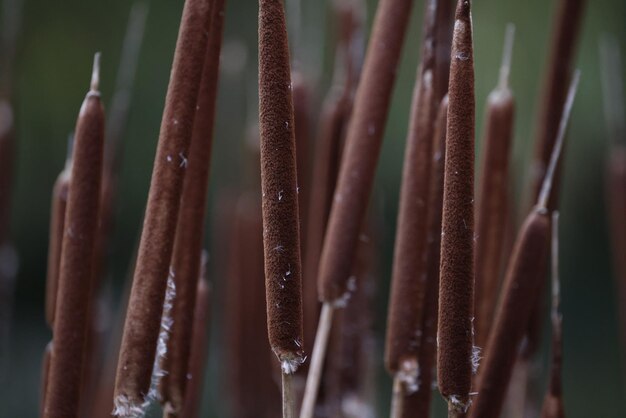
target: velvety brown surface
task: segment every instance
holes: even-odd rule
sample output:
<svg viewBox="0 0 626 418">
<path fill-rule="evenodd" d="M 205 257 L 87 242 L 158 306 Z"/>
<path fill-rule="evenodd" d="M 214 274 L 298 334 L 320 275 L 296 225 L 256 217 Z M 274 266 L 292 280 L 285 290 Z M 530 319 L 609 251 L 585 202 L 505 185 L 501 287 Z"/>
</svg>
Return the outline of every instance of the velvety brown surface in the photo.
<svg viewBox="0 0 626 418">
<path fill-rule="evenodd" d="M 64 226 L 68 192 L 69 188 L 69 171 L 66 167 L 59 175 L 53 187 L 51 209 L 47 270 L 46 285 L 46 321 L 51 328 L 53 327 L 57 294 L 58 282 Z"/>
<path fill-rule="evenodd" d="M 404 398 L 403 417 L 427 417 L 430 411 L 433 390 L 431 384 L 435 380 L 436 366 L 438 314 L 439 280 L 441 228 L 443 197 L 445 150 L 448 99 L 445 95 L 438 108 L 437 116 L 433 138 L 433 144 L 428 207 L 428 242 L 426 250 L 427 258 L 427 281 L 421 337 L 418 360 L 420 368 L 420 384 L 417 392 Z"/>
<path fill-rule="evenodd" d="M 425 4 L 421 60 L 418 68 L 413 95 L 404 159 L 395 242 L 385 350 L 385 362 L 387 369 L 392 375 L 398 372 L 403 361 L 410 360 L 417 360 L 422 329 L 423 304 L 427 286 L 427 263 L 425 250 L 427 244 L 428 206 L 434 123 L 436 114 L 436 105 L 434 97 L 434 77 L 436 53 L 435 36 L 436 1 L 431 0 Z"/>
<path fill-rule="evenodd" d="M 204 234 L 205 217 L 216 102 L 219 62 L 222 41 L 225 0 L 212 0 L 207 49 L 198 98 L 188 159 L 187 172 L 184 181 L 171 265 L 175 273 L 176 296 L 173 303 L 172 312 L 173 323 L 166 356 L 162 366 L 167 373 L 161 380 L 161 394 L 163 403 L 169 403 L 170 408 L 175 412 L 180 410 L 185 395 L 195 306 L 197 283 L 200 272 L 201 256 Z"/>
<path fill-rule="evenodd" d="M 550 222 L 546 208 L 535 208 L 527 218 L 518 235 L 512 257 L 508 265 L 500 301 L 494 323 L 480 367 L 477 383 L 477 395 L 470 411 L 470 418 L 496 418 L 500 416 L 502 406 L 522 338 L 527 328 L 532 308 L 536 302 L 545 272 L 546 265 L 549 252 Z"/>
<path fill-rule="evenodd" d="M 261 164 L 263 227 L 266 295 L 269 339 L 273 350 L 281 362 L 285 360 L 296 360 L 303 357 L 302 342 L 302 299 L 297 180 L 293 106 L 292 102 L 288 45 L 283 4 L 282 0 L 259 0 L 259 112 L 261 147 Z"/>
<path fill-rule="evenodd" d="M 507 87 L 498 87 L 488 96 L 485 119 L 485 131 L 483 141 L 482 163 L 477 204 L 476 229 L 476 245 L 474 258 L 475 270 L 475 322 L 476 346 L 484 347 L 488 337 L 498 296 L 505 244 L 505 233 L 509 211 L 509 161 L 513 130 L 514 104 L 512 93 Z"/>
<path fill-rule="evenodd" d="M 207 38 L 206 33 L 209 16 L 209 0 L 187 0 L 184 7 L 165 104 L 138 255 L 117 369 L 115 396 L 126 396 L 132 403 L 141 404 L 149 389 L 161 321 L 165 293 L 176 229 L 184 178 L 188 163 L 190 144 L 203 65 L 206 55 Z"/>
<path fill-rule="evenodd" d="M 78 417 L 81 392 L 81 380 L 85 357 L 84 349 L 91 319 L 89 308 L 96 234 L 98 223 L 103 154 L 104 130 L 104 113 L 98 92 L 90 91 L 82 104 L 75 131 L 71 171 L 58 281 L 57 295 L 53 331 L 54 353 L 51 358 L 44 411 L 44 417 L 49 418 L 57 417 L 62 418 Z"/>
<path fill-rule="evenodd" d="M 326 302 L 335 302 L 346 295 L 358 238 L 367 208 L 389 107 L 392 90 L 395 80 L 398 63 L 413 0 L 381 0 L 378 5 L 360 83 L 356 92 L 355 103 L 347 133 L 345 148 L 323 248 L 319 269 L 319 286 L 320 298 Z"/>
<path fill-rule="evenodd" d="M 472 371 L 471 361 L 473 340 L 473 296 L 474 274 L 473 267 L 474 239 L 474 135 L 475 119 L 474 76 L 470 1 L 459 0 L 456 11 L 451 57 L 444 184 L 440 276 L 438 348 L 438 380 L 440 392 L 450 401 L 453 396 L 459 408 L 469 402 Z"/>
</svg>

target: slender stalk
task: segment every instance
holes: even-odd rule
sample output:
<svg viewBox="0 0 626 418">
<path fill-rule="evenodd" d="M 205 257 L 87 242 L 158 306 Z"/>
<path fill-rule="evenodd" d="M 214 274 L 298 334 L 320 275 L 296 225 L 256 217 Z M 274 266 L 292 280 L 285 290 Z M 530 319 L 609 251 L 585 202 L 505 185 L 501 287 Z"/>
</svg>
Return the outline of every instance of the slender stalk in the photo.
<svg viewBox="0 0 626 418">
<path fill-rule="evenodd" d="M 473 353 L 473 301 L 474 205 L 474 134 L 475 124 L 474 73 L 470 1 L 458 0 L 456 12 L 452 48 L 450 73 L 443 204 L 439 304 L 438 359 L 438 378 L 440 392 L 448 402 L 450 411 L 466 411 L 470 402 L 469 396 L 473 371 L 472 357 Z"/>
<path fill-rule="evenodd" d="M 54 353 L 51 359 L 47 390 L 45 397 L 44 418 L 77 417 L 79 413 L 79 402 L 82 388 L 81 383 L 82 372 L 85 365 L 85 357 L 84 348 L 91 317 L 89 310 L 92 281 L 92 272 L 99 212 L 99 204 L 103 159 L 104 127 L 104 113 L 98 89 L 99 79 L 99 52 L 95 56 L 90 89 L 85 98 L 81 107 L 76 127 L 63 239 L 53 331 Z"/>
<path fill-rule="evenodd" d="M 294 379 L 291 373 L 283 373 L 281 374 L 282 378 L 282 410 L 283 418 L 295 418 L 297 414 L 296 409 L 296 404 L 295 393 L 292 380 Z"/>
<path fill-rule="evenodd" d="M 174 301 L 172 316 L 174 321 L 168 346 L 168 354 L 163 362 L 163 368 L 168 372 L 161 380 L 161 402 L 169 404 L 173 414 L 181 410 L 185 396 L 190 352 L 198 277 L 200 273 L 202 245 L 203 245 L 206 206 L 213 135 L 221 45 L 222 43 L 225 0 L 212 0 L 207 48 L 193 128 L 186 175 L 184 181 L 171 264 L 176 273 L 175 280 L 177 295 Z"/>
<path fill-rule="evenodd" d="M 41 371 L 40 392 L 40 416 L 44 416 L 44 411 L 46 399 L 46 395 L 48 384 L 51 357 L 52 357 L 53 344 L 51 340 L 46 346 L 43 356 L 42 361 Z"/>
<path fill-rule="evenodd" d="M 390 418 L 401 418 L 404 407 L 405 390 L 403 389 L 404 384 L 403 380 L 397 375 L 393 380 L 392 402 L 391 405 Z"/>
<path fill-rule="evenodd" d="M 547 206 L 555 171 L 563 145 L 566 129 L 579 80 L 579 73 L 575 72 L 560 122 L 558 135 L 539 199 L 536 206 L 526 219 L 518 235 L 513 254 L 508 266 L 495 322 L 488 341 L 485 358 L 478 377 L 478 396 L 470 412 L 469 418 L 496 418 L 500 416 L 502 406 L 520 344 L 528 325 L 534 305 L 537 301 L 549 252 L 550 220 Z"/>
<path fill-rule="evenodd" d="M 207 43 L 206 31 L 209 19 L 209 0 L 186 0 L 184 8 L 165 105 L 140 244 L 118 364 L 115 395 L 115 416 L 123 417 L 130 416 L 143 409 L 150 399 L 146 397 L 149 393 L 158 339 L 161 329 L 161 315 L 166 292 L 167 280 L 170 275 L 170 264 L 190 143 Z"/>
<path fill-rule="evenodd" d="M 390 299 L 387 321 L 387 331 L 385 347 L 385 364 L 389 373 L 403 383 L 398 387 L 402 394 L 393 397 L 392 412 L 402 417 L 404 409 L 403 397 L 413 394 L 419 387 L 419 366 L 417 362 L 421 340 L 423 319 L 423 307 L 427 284 L 427 263 L 425 252 L 427 244 L 428 208 L 431 154 L 432 149 L 435 107 L 434 92 L 434 73 L 436 65 L 435 22 L 438 2 L 432 0 L 425 3 L 421 62 L 418 67 L 405 152 L 394 253 Z"/>
<path fill-rule="evenodd" d="M 476 311 L 475 315 L 476 345 L 483 348 L 488 337 L 497 300 L 504 251 L 506 223 L 509 210 L 509 163 L 515 107 L 514 99 L 508 83 L 515 27 L 510 23 L 507 28 L 499 82 L 497 87 L 491 92 L 487 100 L 485 122 L 486 127 L 483 142 L 483 156 L 477 208 L 476 227 L 477 236 L 474 262 L 475 266 L 475 297 Z"/>
</svg>

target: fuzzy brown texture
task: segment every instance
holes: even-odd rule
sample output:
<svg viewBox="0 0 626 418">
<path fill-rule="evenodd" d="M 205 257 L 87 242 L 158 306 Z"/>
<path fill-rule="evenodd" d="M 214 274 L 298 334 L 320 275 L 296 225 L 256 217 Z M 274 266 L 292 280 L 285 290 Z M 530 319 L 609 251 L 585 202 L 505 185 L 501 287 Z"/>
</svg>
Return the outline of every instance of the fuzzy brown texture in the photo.
<svg viewBox="0 0 626 418">
<path fill-rule="evenodd" d="M 46 313 L 46 321 L 51 328 L 53 327 L 57 294 L 58 282 L 64 226 L 68 192 L 69 188 L 69 171 L 66 167 L 59 175 L 54 185 L 52 195 L 50 226 L 47 268 L 45 309 Z"/>
<path fill-rule="evenodd" d="M 614 275 L 617 284 L 618 294 L 618 303 L 621 326 L 622 350 L 626 353 L 626 239 L 626 145 L 617 145 L 612 148 L 608 163 L 607 172 L 607 186 L 606 188 L 608 213 L 611 228 L 612 248 Z"/>
<path fill-rule="evenodd" d="M 162 367 L 167 373 L 161 380 L 160 392 L 162 396 L 162 402 L 167 403 L 174 412 L 181 410 L 185 395 L 192 336 L 197 284 L 200 271 L 200 263 L 204 234 L 205 217 L 216 102 L 220 53 L 222 44 L 225 0 L 212 0 L 207 49 L 198 99 L 197 103 L 187 169 L 184 182 L 171 265 L 175 275 L 176 296 L 173 301 L 172 314 L 173 323 L 166 356 Z"/>
<path fill-rule="evenodd" d="M 581 23 L 583 18 L 586 0 L 559 0 L 554 18 L 552 37 L 549 52 L 548 62 L 540 102 L 534 148 L 534 155 L 530 183 L 531 193 L 529 201 L 534 203 L 539 193 L 556 139 L 559 125 L 575 58 L 576 48 L 581 29 Z M 548 207 L 551 211 L 557 207 L 559 184 L 557 173 Z"/>
<path fill-rule="evenodd" d="M 451 45 L 454 16 L 451 0 L 437 0 L 436 31 L 436 60 L 435 83 L 435 99 L 437 102 L 441 101 L 448 91 L 450 63 L 451 61 Z"/>
<path fill-rule="evenodd" d="M 53 330 L 54 354 L 51 360 L 44 415 L 45 418 L 61 417 L 66 418 L 78 416 L 81 391 L 81 379 L 85 360 L 84 349 L 91 318 L 89 313 L 94 253 L 98 220 L 104 137 L 104 113 L 98 92 L 90 91 L 82 104 L 75 130 L 72 163 L 64 229 Z"/>
<path fill-rule="evenodd" d="M 512 257 L 509 262 L 494 323 L 479 371 L 477 386 L 478 394 L 470 411 L 470 418 L 498 418 L 500 414 L 520 344 L 528 325 L 532 308 L 537 301 L 545 271 L 549 251 L 550 229 L 550 220 L 546 209 L 537 207 L 527 217 L 518 235 Z"/>
<path fill-rule="evenodd" d="M 149 389 L 158 338 L 161 326 L 161 316 L 174 241 L 191 136 L 207 43 L 206 29 L 209 17 L 209 0 L 186 0 L 183 12 L 166 99 L 142 233 L 120 353 L 117 372 L 115 397 L 125 396 L 134 404 L 142 404 Z"/>
<path fill-rule="evenodd" d="M 475 268 L 475 320 L 476 346 L 484 347 L 488 337 L 497 300 L 505 242 L 505 233 L 509 211 L 509 160 L 513 129 L 514 110 L 515 106 L 512 92 L 506 87 L 497 87 L 488 97 L 486 109 L 482 164 L 477 205 L 476 228 L 476 246 L 474 258 Z"/>
<path fill-rule="evenodd" d="M 438 347 L 438 381 L 441 394 L 451 403 L 456 398 L 456 408 L 462 410 L 468 406 L 472 374 L 473 316 L 474 278 L 473 264 L 474 246 L 474 144 L 475 115 L 474 76 L 470 6 L 469 1 L 459 0 L 456 11 L 451 58 L 445 164 L 440 275 Z"/>
<path fill-rule="evenodd" d="M 278 416 L 280 412 L 280 379 L 275 376 L 273 366 L 277 366 L 268 343 L 266 317 L 266 306 L 264 294 L 264 270 L 261 204 L 258 197 L 259 193 L 255 190 L 241 195 L 228 212 L 222 214 L 223 223 L 229 223 L 230 249 L 228 259 L 229 265 L 224 276 L 228 278 L 226 290 L 225 316 L 226 320 L 225 339 L 227 346 L 224 361 L 227 365 L 225 379 L 228 386 L 229 400 L 233 416 L 248 418 L 263 416 Z"/>
<path fill-rule="evenodd" d="M 41 369 L 40 392 L 40 416 L 43 416 L 43 413 L 45 404 L 45 400 L 48 383 L 48 379 L 50 367 L 50 363 L 52 355 L 53 345 L 52 341 L 47 344 L 43 354 Z"/>
<path fill-rule="evenodd" d="M 427 269 L 427 282 L 422 325 L 422 332 L 418 360 L 420 371 L 419 379 L 420 384 L 417 392 L 404 398 L 403 403 L 403 417 L 429 417 L 432 395 L 432 383 L 435 379 L 437 346 L 438 306 L 441 229 L 443 198 L 446 129 L 448 106 L 448 97 L 445 95 L 439 106 L 433 138 L 433 146 L 428 204 L 428 241 L 426 249 Z"/>
<path fill-rule="evenodd" d="M 321 300 L 332 303 L 340 300 L 348 294 L 348 284 L 361 226 L 367 209 L 393 88 L 398 64 L 413 1 L 409 0 L 381 0 L 378 5 L 361 79 L 356 94 L 354 107 L 346 136 L 345 155 L 342 161 L 319 267 L 319 291 Z"/>
<path fill-rule="evenodd" d="M 302 339 L 302 297 L 298 205 L 298 192 L 293 108 L 292 104 L 288 45 L 283 4 L 282 0 L 259 0 L 259 116 L 260 120 L 262 199 L 266 295 L 269 341 L 280 362 L 288 361 L 297 363 L 303 360 Z"/>
<path fill-rule="evenodd" d="M 427 286 L 427 267 L 426 252 L 428 228 L 428 206 L 434 123 L 436 112 L 436 104 L 434 98 L 434 75 L 436 54 L 435 35 L 436 1 L 430 0 L 425 5 L 421 61 L 418 70 L 413 95 L 413 100 L 406 142 L 393 263 L 385 349 L 385 362 L 388 372 L 393 375 L 399 373 L 403 361 L 417 361 L 422 329 L 423 305 Z"/>
<path fill-rule="evenodd" d="M 209 331 L 211 304 L 211 288 L 204 272 L 201 276 L 197 284 L 196 299 L 193 321 L 193 325 L 191 337 L 191 347 L 188 366 L 188 372 L 189 376 L 185 392 L 185 396 L 180 416 L 187 418 L 199 418 L 202 396 L 203 383 L 207 360 L 207 353 L 209 341 Z M 206 273 L 206 265 L 204 268 Z"/>
</svg>

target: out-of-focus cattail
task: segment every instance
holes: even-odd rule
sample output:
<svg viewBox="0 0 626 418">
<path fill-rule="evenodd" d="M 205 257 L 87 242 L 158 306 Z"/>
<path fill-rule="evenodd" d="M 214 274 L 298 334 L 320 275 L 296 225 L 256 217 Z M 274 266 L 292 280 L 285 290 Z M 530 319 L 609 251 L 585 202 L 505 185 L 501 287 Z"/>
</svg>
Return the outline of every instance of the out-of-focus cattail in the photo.
<svg viewBox="0 0 626 418">
<path fill-rule="evenodd" d="M 300 418 L 308 418 L 312 416 L 332 320 L 332 311 L 338 305 L 345 303 L 350 294 L 350 288 L 356 285 L 350 277 L 359 234 L 368 205 L 392 91 L 412 4 L 411 0 L 384 0 L 379 2 L 362 74 L 356 93 L 354 107 L 346 135 L 345 156 L 342 161 L 318 271 L 320 299 L 324 302 L 320 318 Z"/>
<path fill-rule="evenodd" d="M 209 340 L 209 332 L 208 328 L 210 320 L 211 302 L 211 286 L 207 278 L 207 269 L 208 255 L 204 253 L 202 259 L 202 265 L 200 277 L 197 284 L 196 299 L 194 307 L 193 325 L 191 334 L 190 351 L 188 366 L 187 384 L 185 390 L 185 395 L 180 416 L 187 418 L 199 418 L 202 397 L 203 379 L 205 371 L 207 359 L 207 352 Z"/>
<path fill-rule="evenodd" d="M 435 86 L 435 101 L 440 102 L 447 93 L 449 84 L 449 76 L 451 57 L 451 44 L 453 28 L 454 16 L 452 5 L 452 1 L 448 0 L 439 0 L 437 3 L 436 30 L 436 57 Z"/>
<path fill-rule="evenodd" d="M 432 396 L 432 385 L 435 375 L 437 344 L 439 281 L 441 230 L 443 199 L 446 130 L 448 106 L 448 99 L 447 94 L 442 100 L 439 106 L 433 138 L 433 145 L 428 204 L 428 240 L 426 249 L 427 269 L 427 278 L 422 325 L 422 332 L 418 359 L 420 384 L 417 392 L 404 398 L 404 412 L 403 417 L 409 418 L 414 416 L 425 417 L 429 416 Z"/>
<path fill-rule="evenodd" d="M 64 168 L 57 178 L 53 188 L 52 197 L 47 267 L 46 290 L 46 321 L 51 328 L 53 327 L 58 285 L 62 244 L 64 233 L 64 226 L 70 177 L 71 169 L 71 144 L 68 144 L 68 155 Z M 72 136 L 70 140 L 73 141 Z"/>
<path fill-rule="evenodd" d="M 281 364 L 283 381 L 283 417 L 295 416 L 295 401 L 291 384 L 291 376 L 305 359 L 302 344 L 302 300 L 297 178 L 293 107 L 291 91 L 289 55 L 284 8 L 281 0 L 259 0 L 259 111 L 261 150 L 261 168 L 266 297 L 269 339 L 271 347 Z"/>
<path fill-rule="evenodd" d="M 428 206 L 434 123 L 436 111 L 436 104 L 434 98 L 434 73 L 436 66 L 435 24 L 437 8 L 437 1 L 431 0 L 425 3 L 421 62 L 418 68 L 413 95 L 405 152 L 394 253 L 391 290 L 387 323 L 387 331 L 385 349 L 385 361 L 387 370 L 394 378 L 402 382 L 399 393 L 394 393 L 392 408 L 392 416 L 401 416 L 403 396 L 413 394 L 419 387 L 418 377 L 419 373 L 418 356 L 422 331 L 423 305 L 426 291 L 427 263 L 425 250 L 427 245 Z"/>
<path fill-rule="evenodd" d="M 222 43 L 225 0 L 212 0 L 207 50 L 196 111 L 187 167 L 184 183 L 171 265 L 175 275 L 176 296 L 174 300 L 172 314 L 173 323 L 167 351 L 168 355 L 164 358 L 162 367 L 168 373 L 162 378 L 160 390 L 163 401 L 173 417 L 182 407 L 186 388 L 196 294 L 204 232 L 204 225 L 215 112 L 221 44 Z"/>
<path fill-rule="evenodd" d="M 95 55 L 91 86 L 81 107 L 76 126 L 68 197 L 67 202 L 53 331 L 54 353 L 51 359 L 44 409 L 44 418 L 78 416 L 82 372 L 84 365 L 84 347 L 90 318 L 89 311 L 93 261 L 99 212 L 100 193 L 103 159 L 104 125 L 104 114 L 98 89 L 99 79 L 99 53 Z"/>
<path fill-rule="evenodd" d="M 438 332 L 438 380 L 440 392 L 448 402 L 449 415 L 453 416 L 468 409 L 472 375 L 475 368 L 473 361 L 473 297 L 474 273 L 473 269 L 474 243 L 474 143 L 475 115 L 474 76 L 471 11 L 469 1 L 459 0 L 457 4 L 452 45 L 449 90 L 442 223 Z"/>
<path fill-rule="evenodd" d="M 478 377 L 478 396 L 470 412 L 470 418 L 499 418 L 504 399 L 520 344 L 528 325 L 533 307 L 537 302 L 543 279 L 549 251 L 550 219 L 547 205 L 551 194 L 551 188 L 563 145 L 565 134 L 579 79 L 577 71 L 573 77 L 560 124 L 557 139 L 537 204 L 526 219 L 519 233 L 507 271 L 495 321 L 488 342 L 484 361 Z"/>
<path fill-rule="evenodd" d="M 170 273 L 170 264 L 189 149 L 207 43 L 206 35 L 209 18 L 209 0 L 186 0 L 183 12 L 174 60 L 167 93 L 142 234 L 125 325 L 117 371 L 114 415 L 121 417 L 131 416 L 144 408 L 152 395 L 150 388 L 157 345 L 161 328 L 161 317 Z"/>
<path fill-rule="evenodd" d="M 536 131 L 533 162 L 530 168 L 530 194 L 528 198 L 529 205 L 536 201 L 540 191 L 554 145 L 556 141 L 557 133 L 575 57 L 576 47 L 579 36 L 586 3 L 586 0 L 559 0 L 553 23 L 553 29 L 547 67 L 541 95 Z M 557 205 L 557 200 L 559 185 L 559 169 L 558 167 L 555 182 L 549 204 L 549 209 L 554 209 Z"/>
<path fill-rule="evenodd" d="M 626 117 L 621 59 L 618 42 L 612 38 L 605 38 L 601 44 L 602 74 L 604 103 L 606 123 L 611 142 L 609 148 L 606 177 L 606 194 L 612 244 L 613 272 L 618 292 L 618 303 L 622 351 L 622 369 L 626 377 L 626 256 L 626 199 Z"/>
<path fill-rule="evenodd" d="M 542 418 L 565 418 L 562 391 L 562 379 L 561 375 L 562 365 L 562 316 L 560 312 L 560 284 L 558 263 L 559 253 L 558 223 L 559 215 L 556 211 L 552 214 L 552 304 L 551 318 L 552 322 L 552 357 L 549 386 L 544 401 L 541 414 Z"/>
<path fill-rule="evenodd" d="M 490 330 L 499 288 L 506 224 L 509 212 L 509 158 L 512 139 L 515 102 L 508 84 L 515 28 L 511 23 L 507 27 L 499 84 L 490 94 L 487 100 L 481 174 L 478 198 L 476 224 L 476 246 L 474 258 L 475 270 L 475 312 L 476 346 L 484 347 Z"/>
</svg>

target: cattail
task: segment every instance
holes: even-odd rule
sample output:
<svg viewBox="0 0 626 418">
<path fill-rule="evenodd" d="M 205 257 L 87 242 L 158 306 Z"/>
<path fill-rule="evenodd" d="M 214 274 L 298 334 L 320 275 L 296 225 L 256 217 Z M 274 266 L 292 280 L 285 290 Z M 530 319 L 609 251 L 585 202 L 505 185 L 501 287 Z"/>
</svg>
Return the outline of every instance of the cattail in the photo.
<svg viewBox="0 0 626 418">
<path fill-rule="evenodd" d="M 507 218 L 509 211 L 508 203 L 509 173 L 509 158 L 512 139 L 515 103 L 512 93 L 508 86 L 508 77 L 511 60 L 515 27 L 511 23 L 507 27 L 499 84 L 489 95 L 486 106 L 485 129 L 483 144 L 483 154 L 476 222 L 476 248 L 474 257 L 475 271 L 475 301 L 476 307 L 475 322 L 477 346 L 484 347 L 489 332 L 498 294 Z"/>
<path fill-rule="evenodd" d="M 283 381 L 283 417 L 294 417 L 295 401 L 290 385 L 291 376 L 304 360 L 302 345 L 302 301 L 297 179 L 294 123 L 289 64 L 289 53 L 283 4 L 281 0 L 259 0 L 259 112 L 261 147 L 261 163 L 263 226 L 266 296 L 269 342 L 281 365 Z"/>
<path fill-rule="evenodd" d="M 404 162 L 395 245 L 385 348 L 385 361 L 388 372 L 403 384 L 398 396 L 394 396 L 392 410 L 401 411 L 402 396 L 416 392 L 419 385 L 418 379 L 419 367 L 417 362 L 422 328 L 423 305 L 426 288 L 427 264 L 425 253 L 427 242 L 429 183 L 435 109 L 434 93 L 435 47 L 435 21 L 438 2 L 431 0 L 425 3 L 424 32 L 422 44 L 422 61 L 418 69 L 413 96 L 410 124 L 408 130 Z"/>
<path fill-rule="evenodd" d="M 411 0 L 384 0 L 379 2 L 361 79 L 356 94 L 354 107 L 346 136 L 345 157 L 342 161 L 320 262 L 318 275 L 320 298 L 324 303 L 321 314 L 301 414 L 301 418 L 308 418 L 312 416 L 332 318 L 332 311 L 336 306 L 346 302 L 355 283 L 350 277 L 359 234 L 366 211 L 372 186 L 393 86 L 412 4 Z"/>
<path fill-rule="evenodd" d="M 103 154 L 104 130 L 104 114 L 98 89 L 99 79 L 99 53 L 95 55 L 91 86 L 81 107 L 76 126 L 68 197 L 67 202 L 53 331 L 54 351 L 50 364 L 47 391 L 45 397 L 44 418 L 78 416 L 82 372 L 84 365 L 84 347 L 90 319 L 89 310 L 89 301 L 98 217 Z"/>
<path fill-rule="evenodd" d="M 612 38 L 605 38 L 601 44 L 602 74 L 605 117 L 611 143 L 610 142 L 606 173 L 606 189 L 605 189 L 612 242 L 613 274 L 615 278 L 618 292 L 618 303 L 622 351 L 622 368 L 626 374 L 626 256 L 626 201 L 626 119 L 624 92 L 624 84 L 622 76 L 622 67 L 619 46 L 616 40 Z"/>
<path fill-rule="evenodd" d="M 580 31 L 586 0 L 559 0 L 556 11 L 546 73 L 542 91 L 543 95 L 540 100 L 537 128 L 530 182 L 531 193 L 529 202 L 534 202 L 538 197 L 556 139 L 560 119 L 567 92 L 567 88 L 571 75 L 572 67 L 575 57 L 576 47 Z M 559 187 L 559 168 L 557 168 L 557 174 L 549 206 L 550 210 L 556 207 L 556 197 Z"/>
<path fill-rule="evenodd" d="M 170 264 L 185 172 L 203 66 L 206 54 L 207 37 L 206 33 L 209 17 L 209 0 L 187 0 L 184 7 L 174 61 L 167 94 L 140 244 L 120 353 L 116 382 L 114 415 L 123 417 L 135 415 L 145 407 L 145 403 L 149 402 L 150 386 L 158 340 L 161 328 L 161 320 L 168 279 L 176 271 L 170 271 Z"/>
<path fill-rule="evenodd" d="M 211 299 L 211 286 L 207 278 L 207 267 L 208 255 L 204 253 L 202 259 L 202 266 L 199 280 L 197 284 L 196 298 L 194 309 L 193 325 L 191 334 L 190 351 L 188 366 L 188 381 L 186 387 L 183 405 L 180 416 L 187 418 L 198 418 L 199 416 L 202 397 L 203 377 L 206 366 L 209 334 L 207 329 L 210 321 Z"/>
<path fill-rule="evenodd" d="M 436 29 L 436 41 L 435 39 L 436 51 L 435 90 L 435 101 L 439 103 L 448 92 L 451 55 L 451 45 L 454 16 L 452 8 L 452 2 L 448 0 L 440 0 L 437 2 Z"/>
<path fill-rule="evenodd" d="M 562 316 L 559 310 L 560 300 L 560 287 L 558 261 L 559 254 L 558 249 L 558 224 L 559 214 L 555 211 L 552 215 L 552 308 L 551 316 L 552 324 L 552 356 L 550 378 L 547 395 L 545 396 L 541 414 L 542 418 L 565 418 L 562 394 L 562 380 L 561 376 L 562 364 Z"/>
<path fill-rule="evenodd" d="M 62 245 L 64 233 L 64 226 L 71 169 L 71 144 L 68 147 L 68 156 L 66 160 L 65 167 L 59 175 L 53 187 L 52 197 L 50 227 L 49 240 L 46 286 L 46 304 L 45 308 L 46 316 L 46 321 L 51 328 L 53 327 L 56 304 Z M 70 136 L 70 141 L 74 140 Z"/>
<path fill-rule="evenodd" d="M 478 397 L 470 412 L 470 418 L 495 418 L 499 417 L 520 343 L 527 328 L 533 306 L 537 301 L 543 278 L 549 251 L 550 219 L 547 207 L 550 196 L 552 183 L 563 145 L 566 128 L 579 79 L 579 72 L 574 75 L 564 108 L 557 138 L 543 186 L 536 206 L 526 219 L 518 234 L 512 257 L 509 263 L 494 324 L 488 341 L 484 363 L 478 377 Z"/>
<path fill-rule="evenodd" d="M 433 143 L 428 204 L 428 240 L 426 249 L 427 273 L 421 336 L 418 359 L 420 385 L 415 393 L 404 398 L 403 403 L 403 416 L 408 418 L 413 416 L 424 417 L 429 416 L 432 396 L 432 382 L 434 381 L 437 346 L 436 342 L 438 319 L 439 276 L 440 260 L 441 225 L 443 200 L 444 172 L 446 129 L 448 106 L 448 98 L 446 94 L 439 105 L 433 138 Z"/>
<path fill-rule="evenodd" d="M 188 172 L 185 177 L 171 265 L 175 274 L 174 279 L 177 295 L 174 301 L 172 314 L 173 322 L 172 331 L 168 346 L 168 353 L 163 362 L 163 367 L 167 374 L 161 379 L 161 390 L 162 402 L 168 405 L 168 409 L 174 414 L 180 410 L 185 396 L 193 321 L 202 247 L 208 183 L 218 78 L 219 60 L 222 40 L 225 0 L 212 0 L 207 50 L 196 111 L 187 167 Z"/>
<path fill-rule="evenodd" d="M 473 367 L 473 275 L 474 231 L 474 115 L 475 111 L 472 24 L 469 1 L 459 0 L 456 11 L 452 46 L 449 91 L 442 224 L 438 333 L 438 380 L 440 393 L 448 400 L 450 416 L 466 410 L 470 402 L 469 397 Z"/>
</svg>

